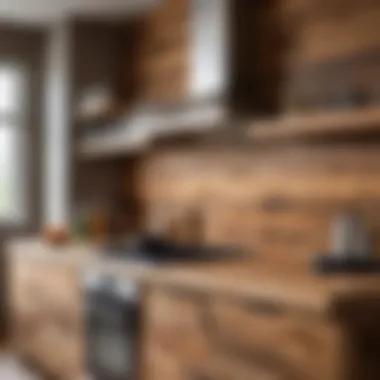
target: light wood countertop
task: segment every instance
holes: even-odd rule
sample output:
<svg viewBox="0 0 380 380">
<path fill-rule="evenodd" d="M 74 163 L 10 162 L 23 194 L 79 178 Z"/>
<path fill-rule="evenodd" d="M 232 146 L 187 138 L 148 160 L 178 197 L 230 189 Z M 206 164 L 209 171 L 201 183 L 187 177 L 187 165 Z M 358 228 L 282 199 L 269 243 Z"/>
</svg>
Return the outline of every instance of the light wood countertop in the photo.
<svg viewBox="0 0 380 380">
<path fill-rule="evenodd" d="M 342 275 L 326 276 L 314 274 L 305 267 L 303 271 L 299 268 L 291 271 L 284 272 L 283 268 L 269 266 L 264 263 L 245 263 L 214 264 L 207 266 L 196 266 L 163 268 L 155 273 L 148 281 L 153 284 L 157 284 L 173 286 L 179 286 L 189 289 L 229 296 L 245 298 L 271 298 L 276 301 L 301 307 L 306 307 L 323 314 L 329 311 L 334 301 L 340 299 L 364 296 L 371 296 L 380 297 L 380 275 Z"/>
<path fill-rule="evenodd" d="M 218 295 L 246 298 L 257 298 L 264 297 L 295 306 L 306 307 L 321 314 L 328 312 L 333 301 L 339 297 L 354 297 L 363 295 L 380 297 L 380 275 L 351 275 L 324 276 L 313 274 L 305 266 L 304 270 L 297 268 L 284 270 L 281 266 L 270 266 L 259 261 L 245 261 L 222 263 L 193 263 L 170 265 L 150 266 L 105 258 L 98 254 L 96 245 L 78 243 L 74 243 L 59 247 L 54 247 L 47 244 L 38 239 L 24 239 L 10 242 L 8 246 L 8 252 L 10 260 L 28 259 L 45 260 L 67 265 L 74 265 L 84 271 L 88 269 L 112 273 L 129 279 L 138 281 L 144 285 L 178 287 L 186 290 Z"/>
</svg>

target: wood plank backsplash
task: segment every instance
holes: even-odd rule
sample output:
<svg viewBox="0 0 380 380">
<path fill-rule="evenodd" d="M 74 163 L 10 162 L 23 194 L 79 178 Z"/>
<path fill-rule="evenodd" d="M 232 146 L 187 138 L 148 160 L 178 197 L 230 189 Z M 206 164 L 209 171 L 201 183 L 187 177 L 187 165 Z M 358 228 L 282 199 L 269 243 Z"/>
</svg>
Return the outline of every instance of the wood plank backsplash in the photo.
<svg viewBox="0 0 380 380">
<path fill-rule="evenodd" d="M 380 254 L 380 152 L 376 143 L 364 142 L 299 145 L 293 146 L 206 148 L 168 148 L 155 151 L 145 158 L 141 167 L 139 195 L 145 208 L 145 225 L 149 228 L 158 229 L 183 239 L 235 244 L 247 247 L 251 252 L 279 262 L 306 263 L 314 253 L 327 250 L 330 244 L 330 226 L 335 215 L 345 212 L 359 212 L 371 234 L 374 250 Z M 280 97 L 279 107 L 273 107 L 282 113 L 311 111 L 316 109 L 358 107 L 366 103 L 380 103 L 380 37 L 378 24 L 380 5 L 379 0 L 290 0 L 262 2 L 262 6 L 255 8 L 261 18 L 266 15 L 274 29 L 270 35 L 270 41 L 264 41 L 268 33 L 252 33 L 251 24 L 243 17 L 252 1 L 239 2 L 243 8 L 237 13 L 242 24 L 237 45 L 241 50 L 233 51 L 237 58 L 235 83 L 247 84 L 257 91 L 258 97 L 263 98 L 265 90 L 273 85 L 264 78 L 272 78 L 278 70 L 281 75 L 281 85 L 275 95 Z M 261 43 L 251 36 L 263 37 L 263 49 L 255 50 L 242 48 Z M 246 62 L 256 62 L 259 55 L 264 63 L 245 72 Z M 274 61 L 273 71 L 266 73 L 267 61 Z M 243 58 L 251 51 L 252 60 Z M 252 87 L 258 77 L 263 81 Z"/>
<path fill-rule="evenodd" d="M 164 0 L 160 6 L 149 14 L 142 23 L 138 51 L 138 74 L 140 82 L 140 95 L 143 100 L 150 102 L 158 102 L 169 103 L 178 101 L 188 95 L 190 40 L 189 30 L 190 14 L 190 4 L 189 0 Z"/>
<path fill-rule="evenodd" d="M 287 46 L 287 59 L 286 68 L 284 73 L 283 106 L 283 111 L 292 111 L 300 109 L 335 108 L 373 103 L 380 104 L 380 36 L 379 30 L 380 8 L 380 2 L 375 0 L 280 0 L 284 34 Z"/>
<path fill-rule="evenodd" d="M 141 168 L 140 195 L 145 206 L 145 222 L 148 227 L 159 223 L 162 230 L 170 234 L 194 227 L 194 219 L 190 228 L 188 215 L 198 213 L 197 239 L 209 242 L 233 244 L 248 248 L 254 254 L 258 254 L 277 261 L 304 263 L 311 255 L 328 249 L 331 222 L 335 215 L 345 212 L 355 212 L 360 214 L 371 234 L 375 250 L 380 254 L 380 151 L 375 144 L 362 143 L 353 145 L 309 146 L 290 146 L 278 148 L 207 148 L 169 149 L 158 151 L 146 158 Z M 195 237 L 194 232 L 186 230 L 188 238 Z"/>
</svg>

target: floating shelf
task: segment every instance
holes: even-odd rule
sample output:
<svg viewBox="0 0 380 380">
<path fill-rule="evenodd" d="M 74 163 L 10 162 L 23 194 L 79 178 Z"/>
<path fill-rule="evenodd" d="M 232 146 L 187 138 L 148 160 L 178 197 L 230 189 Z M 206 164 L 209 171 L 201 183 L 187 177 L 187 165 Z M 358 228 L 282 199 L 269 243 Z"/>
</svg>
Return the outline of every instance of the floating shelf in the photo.
<svg viewBox="0 0 380 380">
<path fill-rule="evenodd" d="M 77 152 L 80 158 L 84 160 L 101 159 L 123 156 L 138 155 L 149 147 L 149 140 L 133 141 L 124 136 L 124 138 L 117 136 L 109 137 L 94 137 L 82 139 L 79 144 Z"/>
<path fill-rule="evenodd" d="M 116 129 L 111 128 L 106 132 L 101 135 L 92 135 L 90 134 L 79 139 L 78 146 L 78 155 L 84 159 L 96 159 L 135 154 L 139 154 L 143 152 L 153 145 L 163 143 L 167 141 L 173 141 L 195 137 L 198 137 L 220 128 L 228 117 L 225 108 L 217 104 L 206 105 L 206 104 L 195 109 L 187 109 L 176 112 L 168 112 L 162 115 L 149 115 L 139 114 L 143 118 L 136 120 L 131 119 L 125 121 L 125 127 Z"/>
<path fill-rule="evenodd" d="M 250 123 L 248 132 L 248 136 L 258 142 L 265 142 L 298 139 L 315 139 L 341 137 L 351 137 L 380 134 L 380 107 L 375 108 L 364 108 L 362 109 L 319 113 L 299 115 L 290 115 L 275 119 L 268 119 L 256 120 Z"/>
<path fill-rule="evenodd" d="M 218 124 L 212 125 L 202 125 L 202 128 L 198 125 L 194 125 L 190 128 L 160 130 L 155 133 L 153 132 L 142 139 L 135 139 L 127 134 L 120 135 L 92 137 L 87 137 L 80 139 L 77 151 L 79 157 L 85 160 L 108 158 L 120 156 L 139 155 L 153 146 L 177 143 L 202 137 L 213 131 L 217 131 L 221 128 Z"/>
</svg>

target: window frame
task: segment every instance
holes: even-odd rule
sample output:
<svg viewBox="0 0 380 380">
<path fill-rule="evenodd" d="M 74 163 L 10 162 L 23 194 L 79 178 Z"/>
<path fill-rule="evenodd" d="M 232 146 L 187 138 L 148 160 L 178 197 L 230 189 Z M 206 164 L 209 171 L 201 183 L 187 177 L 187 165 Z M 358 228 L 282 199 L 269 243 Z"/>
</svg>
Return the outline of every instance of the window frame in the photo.
<svg viewBox="0 0 380 380">
<path fill-rule="evenodd" d="M 1 241 L 16 236 L 36 236 L 40 234 L 43 223 L 44 202 L 43 197 L 43 166 L 45 141 L 44 137 L 45 121 L 46 107 L 44 101 L 44 94 L 46 83 L 46 51 L 50 38 L 50 29 L 43 26 L 16 26 L 12 23 L 2 23 L 0 27 L 0 62 L 20 63 L 26 69 L 28 84 L 28 92 L 31 96 L 27 97 L 27 110 L 25 114 L 25 143 L 28 154 L 26 162 L 26 173 L 25 180 L 27 185 L 26 198 L 28 214 L 28 219 L 22 224 L 0 223 L 0 251 L 1 249 Z"/>
<path fill-rule="evenodd" d="M 19 177 L 16 184 L 18 194 L 14 197 L 14 204 L 10 208 L 15 215 L 6 215 L 7 211 L 3 212 L 0 208 L 0 228 L 11 227 L 11 228 L 25 226 L 29 221 L 31 212 L 29 203 L 27 200 L 27 188 L 28 184 L 27 173 L 31 168 L 29 164 L 29 144 L 27 142 L 29 136 L 27 123 L 28 113 L 28 100 L 30 93 L 30 86 L 28 82 L 26 65 L 18 62 L 0 58 L 0 70 L 8 70 L 15 71 L 19 77 L 17 80 L 19 88 L 17 98 L 19 105 L 18 110 L 12 111 L 0 110 L 0 128 L 9 126 L 11 131 L 16 131 L 15 153 L 11 153 L 18 155 L 17 162 L 14 167 Z"/>
</svg>

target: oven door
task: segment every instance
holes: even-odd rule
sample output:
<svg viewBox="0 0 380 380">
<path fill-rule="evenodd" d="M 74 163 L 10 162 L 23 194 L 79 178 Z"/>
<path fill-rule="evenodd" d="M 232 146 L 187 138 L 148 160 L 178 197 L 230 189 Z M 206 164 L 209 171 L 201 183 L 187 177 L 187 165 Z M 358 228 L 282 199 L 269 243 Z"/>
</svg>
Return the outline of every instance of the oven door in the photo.
<svg viewBox="0 0 380 380">
<path fill-rule="evenodd" d="M 140 313 L 136 287 L 132 283 L 122 282 L 110 277 L 102 277 L 96 286 L 87 287 L 86 305 L 87 333 L 87 368 L 90 379 L 99 380 L 137 380 L 138 353 L 139 349 Z"/>
</svg>

